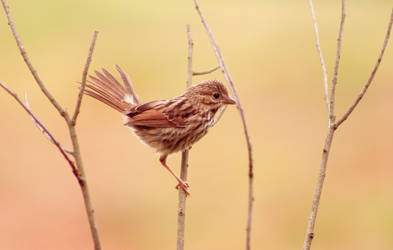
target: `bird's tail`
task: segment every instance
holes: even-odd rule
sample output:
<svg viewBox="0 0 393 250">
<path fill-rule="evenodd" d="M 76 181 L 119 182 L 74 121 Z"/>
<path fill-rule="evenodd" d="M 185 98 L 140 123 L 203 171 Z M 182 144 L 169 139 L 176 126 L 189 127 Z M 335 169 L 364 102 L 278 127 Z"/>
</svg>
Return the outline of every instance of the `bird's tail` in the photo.
<svg viewBox="0 0 393 250">
<path fill-rule="evenodd" d="M 113 75 L 103 68 L 102 69 L 102 73 L 98 71 L 95 71 L 96 76 L 89 75 L 89 79 L 86 84 L 85 88 L 84 93 L 94 98 L 123 113 L 139 103 L 139 100 L 134 90 L 133 89 L 131 81 L 127 74 L 118 66 L 116 64 L 116 68 L 120 75 L 123 81 L 124 85 L 120 84 L 119 82 Z"/>
</svg>

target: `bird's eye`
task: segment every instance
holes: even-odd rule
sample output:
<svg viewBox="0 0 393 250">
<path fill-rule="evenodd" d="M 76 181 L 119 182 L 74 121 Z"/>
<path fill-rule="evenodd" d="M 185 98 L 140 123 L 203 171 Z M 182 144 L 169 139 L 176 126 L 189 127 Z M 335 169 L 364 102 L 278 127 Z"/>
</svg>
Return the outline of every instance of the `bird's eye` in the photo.
<svg viewBox="0 0 393 250">
<path fill-rule="evenodd" d="M 216 100 L 217 99 L 220 97 L 220 94 L 218 93 L 214 93 L 213 96 Z"/>
</svg>

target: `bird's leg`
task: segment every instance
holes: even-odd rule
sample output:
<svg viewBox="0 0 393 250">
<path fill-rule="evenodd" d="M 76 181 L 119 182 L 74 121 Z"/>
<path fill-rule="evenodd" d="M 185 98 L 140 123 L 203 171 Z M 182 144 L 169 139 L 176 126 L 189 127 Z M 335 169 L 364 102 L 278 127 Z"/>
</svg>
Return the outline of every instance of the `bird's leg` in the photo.
<svg viewBox="0 0 393 250">
<path fill-rule="evenodd" d="M 171 173 L 171 175 L 175 177 L 178 182 L 178 186 L 177 184 L 176 188 L 177 190 L 180 186 L 183 189 L 187 196 L 188 194 L 189 196 L 189 187 L 188 183 L 184 181 L 175 174 L 169 167 L 166 163 L 166 161 L 167 155 L 163 155 L 160 157 L 160 161 L 163 166 Z"/>
</svg>

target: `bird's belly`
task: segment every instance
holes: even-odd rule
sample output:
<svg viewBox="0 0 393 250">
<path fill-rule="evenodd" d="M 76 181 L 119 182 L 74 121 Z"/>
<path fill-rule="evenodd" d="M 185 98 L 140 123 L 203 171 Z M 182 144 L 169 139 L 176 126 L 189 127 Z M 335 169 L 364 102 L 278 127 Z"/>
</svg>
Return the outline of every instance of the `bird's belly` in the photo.
<svg viewBox="0 0 393 250">
<path fill-rule="evenodd" d="M 208 131 L 209 127 L 209 123 L 199 123 L 197 124 L 192 124 L 186 127 L 172 128 L 133 128 L 134 132 L 139 138 L 143 142 L 148 145 L 154 148 L 159 152 L 163 154 L 169 154 L 183 150 L 187 149 L 202 138 Z"/>
</svg>

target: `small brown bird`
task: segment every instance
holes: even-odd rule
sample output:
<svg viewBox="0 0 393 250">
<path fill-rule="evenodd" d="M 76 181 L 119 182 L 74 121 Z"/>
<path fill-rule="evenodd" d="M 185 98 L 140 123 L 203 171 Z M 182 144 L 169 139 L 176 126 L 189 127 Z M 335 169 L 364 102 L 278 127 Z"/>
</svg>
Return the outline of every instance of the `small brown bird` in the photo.
<svg viewBox="0 0 393 250">
<path fill-rule="evenodd" d="M 178 182 L 177 188 L 181 187 L 189 195 L 189 185 L 181 179 L 170 169 L 166 163 L 166 159 L 168 155 L 179 151 L 191 148 L 192 145 L 203 137 L 214 123 L 214 118 L 218 110 L 229 104 L 235 104 L 235 101 L 229 97 L 227 90 L 223 84 L 217 80 L 209 80 L 190 87 L 181 95 L 168 100 L 158 100 L 140 104 L 126 74 L 117 66 L 117 69 L 123 81 L 125 86 L 121 85 L 111 73 L 102 68 L 102 73 L 95 71 L 96 76 L 89 76 L 90 80 L 86 86 L 84 93 L 106 104 L 122 113 L 125 117 L 125 125 L 133 129 L 134 133 L 139 137 L 141 141 L 154 148 L 161 154 L 160 159 L 161 164 L 175 177 Z"/>
</svg>

